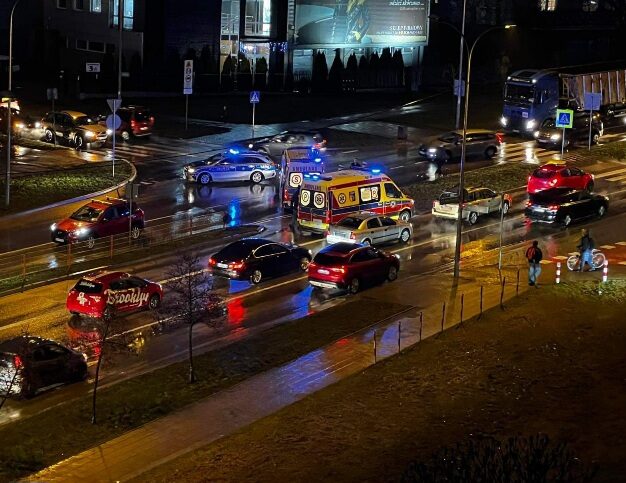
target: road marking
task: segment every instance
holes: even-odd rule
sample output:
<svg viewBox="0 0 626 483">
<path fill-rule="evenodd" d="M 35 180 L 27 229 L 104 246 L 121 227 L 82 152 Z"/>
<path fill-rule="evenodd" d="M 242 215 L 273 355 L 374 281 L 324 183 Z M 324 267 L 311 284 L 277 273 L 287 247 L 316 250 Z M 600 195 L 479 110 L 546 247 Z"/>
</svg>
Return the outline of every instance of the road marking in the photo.
<svg viewBox="0 0 626 483">
<path fill-rule="evenodd" d="M 604 245 L 599 247 L 602 249 L 607 250 L 615 249 L 616 247 L 612 245 Z"/>
<path fill-rule="evenodd" d="M 549 264 L 554 263 L 550 260 L 542 259 L 540 262 L 540 264 Z"/>
<path fill-rule="evenodd" d="M 597 174 L 593 174 L 595 178 L 603 178 L 615 175 L 617 174 L 626 173 L 626 168 L 623 168 L 615 170 Z"/>
<path fill-rule="evenodd" d="M 404 165 L 400 165 L 398 166 L 391 167 L 388 169 L 392 170 L 399 169 L 404 167 Z"/>
<path fill-rule="evenodd" d="M 354 149 L 354 150 L 343 151 L 339 153 L 341 154 L 348 154 L 355 153 L 359 151 L 358 149 Z"/>
<path fill-rule="evenodd" d="M 567 260 L 568 258 L 568 257 L 561 255 L 552 257 L 554 260 L 560 261 Z"/>
<path fill-rule="evenodd" d="M 608 181 L 614 182 L 618 181 L 621 181 L 626 179 L 626 174 L 622 174 L 622 175 L 614 177 L 608 178 L 605 179 Z"/>
</svg>

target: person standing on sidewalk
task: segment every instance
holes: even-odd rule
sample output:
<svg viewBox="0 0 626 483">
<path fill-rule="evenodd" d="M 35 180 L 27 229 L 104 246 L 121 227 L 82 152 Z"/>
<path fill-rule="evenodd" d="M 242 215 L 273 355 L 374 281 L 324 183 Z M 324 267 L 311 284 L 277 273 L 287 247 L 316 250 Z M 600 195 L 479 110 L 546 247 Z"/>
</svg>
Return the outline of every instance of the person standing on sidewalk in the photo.
<svg viewBox="0 0 626 483">
<path fill-rule="evenodd" d="M 294 241 L 297 234 L 298 236 L 298 228 L 297 213 L 298 205 L 300 194 L 300 186 L 298 186 L 292 195 L 290 203 L 291 213 L 291 222 L 290 227 L 292 231 L 294 236 Z"/>
<path fill-rule="evenodd" d="M 539 276 L 541 272 L 541 267 L 540 263 L 542 259 L 542 252 L 538 245 L 538 241 L 534 240 L 531 247 L 528 248 L 526 252 L 526 257 L 528 261 L 529 265 L 529 275 L 528 273 L 529 286 L 537 286 L 537 281 Z"/>
<path fill-rule="evenodd" d="M 579 272 L 583 272 L 585 263 L 589 264 L 590 271 L 594 270 L 592 259 L 592 252 L 595 247 L 594 242 L 589 233 L 587 229 L 582 229 L 582 234 L 579 246 L 578 247 L 580 254 Z"/>
</svg>

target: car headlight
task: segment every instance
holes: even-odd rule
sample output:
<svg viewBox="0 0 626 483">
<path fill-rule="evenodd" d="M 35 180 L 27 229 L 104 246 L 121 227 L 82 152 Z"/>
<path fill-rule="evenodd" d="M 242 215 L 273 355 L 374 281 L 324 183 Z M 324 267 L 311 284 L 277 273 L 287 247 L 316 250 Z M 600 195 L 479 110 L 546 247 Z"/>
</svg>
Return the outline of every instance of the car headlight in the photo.
<svg viewBox="0 0 626 483">
<path fill-rule="evenodd" d="M 428 152 L 431 153 L 435 153 L 437 152 L 437 148 L 428 148 Z"/>
<path fill-rule="evenodd" d="M 539 137 L 540 133 L 540 131 L 535 131 L 533 134 L 534 137 L 537 138 Z"/>
<path fill-rule="evenodd" d="M 500 124 L 505 127 L 507 126 L 508 122 L 508 118 L 504 116 L 503 115 L 500 119 Z"/>
<path fill-rule="evenodd" d="M 22 123 L 16 123 L 15 126 L 16 129 L 24 129 L 25 127 L 26 126 Z"/>
<path fill-rule="evenodd" d="M 561 139 L 561 135 L 555 133 L 550 136 L 550 139 L 553 141 L 557 141 Z"/>
<path fill-rule="evenodd" d="M 188 171 L 188 173 L 195 173 L 196 169 L 195 171 L 195 168 L 189 168 Z"/>
<path fill-rule="evenodd" d="M 54 223 L 50 226 L 50 230 L 53 231 L 55 231 L 57 227 L 57 225 L 58 224 Z"/>
<path fill-rule="evenodd" d="M 77 229 L 73 232 L 75 236 L 82 236 L 88 233 L 88 229 L 84 227 L 82 227 Z"/>
<path fill-rule="evenodd" d="M 88 138 L 92 138 L 96 135 L 93 132 L 89 131 L 88 130 L 85 134 L 85 137 Z"/>
<path fill-rule="evenodd" d="M 251 142 L 248 146 L 249 149 L 252 149 L 253 148 L 253 144 Z"/>
<path fill-rule="evenodd" d="M 106 132 L 107 136 L 110 135 L 112 135 L 113 131 L 111 129 L 107 129 Z"/>
<path fill-rule="evenodd" d="M 526 128 L 527 130 L 531 130 L 535 128 L 537 123 L 536 122 L 535 120 L 528 120 L 526 124 Z"/>
<path fill-rule="evenodd" d="M 34 123 L 34 127 L 36 128 L 40 128 L 42 127 L 41 123 L 37 121 L 37 122 Z"/>
</svg>

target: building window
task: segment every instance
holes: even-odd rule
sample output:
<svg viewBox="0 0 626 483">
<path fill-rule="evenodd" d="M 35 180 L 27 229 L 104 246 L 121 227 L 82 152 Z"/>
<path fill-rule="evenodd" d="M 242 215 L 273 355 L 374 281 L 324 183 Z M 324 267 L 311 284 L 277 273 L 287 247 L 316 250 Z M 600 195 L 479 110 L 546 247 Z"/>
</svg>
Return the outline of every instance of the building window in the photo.
<svg viewBox="0 0 626 483">
<path fill-rule="evenodd" d="M 88 50 L 88 45 L 86 40 L 76 39 L 76 43 L 75 43 L 77 51 L 78 50 Z"/>
<path fill-rule="evenodd" d="M 75 44 L 77 50 L 94 52 L 101 53 L 105 53 L 105 43 L 96 41 L 91 41 L 76 39 Z"/>
<path fill-rule="evenodd" d="M 84 6 L 85 0 L 74 0 L 74 9 L 77 10 L 81 11 L 84 10 Z"/>
<path fill-rule="evenodd" d="M 555 11 L 556 9 L 557 4 L 557 0 L 540 0 L 539 3 L 539 7 L 541 11 Z"/>
<path fill-rule="evenodd" d="M 597 11 L 598 7 L 598 0 L 584 0 L 583 3 L 582 7 L 583 11 L 588 12 L 593 12 Z"/>
<path fill-rule="evenodd" d="M 245 35 L 269 37 L 270 35 L 271 21 L 271 0 L 246 0 L 245 21 Z"/>
<path fill-rule="evenodd" d="M 91 0 L 90 5 L 90 11 L 94 13 L 101 13 L 102 11 L 102 7 L 101 0 Z"/>
<path fill-rule="evenodd" d="M 57 0 L 56 5 L 57 3 L 57 8 L 63 9 L 67 9 L 68 1 L 69 0 Z"/>
<path fill-rule="evenodd" d="M 123 30 L 133 30 L 134 13 L 134 0 L 123 0 Z M 119 0 L 111 0 L 111 26 L 116 27 L 119 25 L 118 20 Z"/>
<path fill-rule="evenodd" d="M 239 13 L 240 4 L 239 0 L 222 0 L 221 23 L 221 32 L 223 36 L 237 36 L 239 33 Z"/>
</svg>

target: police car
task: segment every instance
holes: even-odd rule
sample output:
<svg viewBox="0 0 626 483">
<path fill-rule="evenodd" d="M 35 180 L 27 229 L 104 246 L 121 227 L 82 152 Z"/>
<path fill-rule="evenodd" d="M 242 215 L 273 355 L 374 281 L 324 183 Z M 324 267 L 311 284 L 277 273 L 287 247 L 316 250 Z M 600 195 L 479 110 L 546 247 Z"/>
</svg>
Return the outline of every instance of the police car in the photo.
<svg viewBox="0 0 626 483">
<path fill-rule="evenodd" d="M 222 152 L 214 155 L 205 160 L 197 161 L 187 164 L 183 170 L 183 177 L 186 181 L 199 183 L 204 185 L 215 182 L 249 181 L 256 184 L 268 179 L 277 177 L 277 168 L 268 156 L 257 152 L 242 152 L 232 149 Z"/>
</svg>

